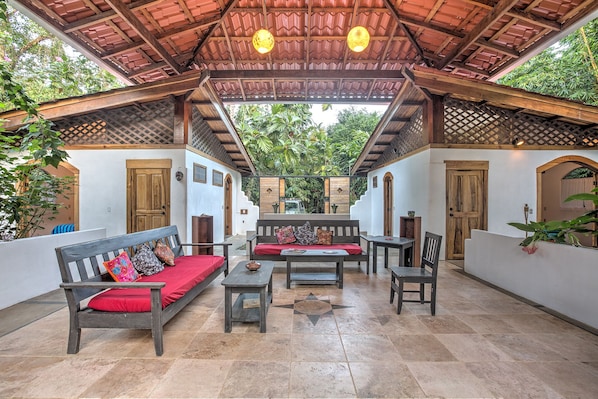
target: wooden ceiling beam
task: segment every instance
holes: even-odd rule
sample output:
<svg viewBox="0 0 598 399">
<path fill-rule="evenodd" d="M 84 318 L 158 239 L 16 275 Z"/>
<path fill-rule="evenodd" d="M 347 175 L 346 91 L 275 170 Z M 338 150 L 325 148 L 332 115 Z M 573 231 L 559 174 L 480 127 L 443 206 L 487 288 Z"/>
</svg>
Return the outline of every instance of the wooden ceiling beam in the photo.
<svg viewBox="0 0 598 399">
<path fill-rule="evenodd" d="M 391 120 L 405 100 L 405 95 L 413 86 L 410 81 L 406 81 L 402 86 L 397 95 L 396 95 L 374 130 L 365 144 L 363 149 L 355 163 L 351 169 L 351 174 L 355 174 L 365 160 L 368 154 L 372 151 L 381 135 L 384 133 L 384 129 Z"/>
<path fill-rule="evenodd" d="M 223 22 L 225 17 L 237 6 L 239 0 L 231 0 L 221 14 L 219 21 L 211 26 L 206 34 L 197 44 L 193 50 L 189 59 L 185 64 L 185 68 L 189 68 L 195 61 L 195 59 L 203 46 L 212 35 L 217 28 L 220 27 Z"/>
<path fill-rule="evenodd" d="M 220 19 L 219 15 L 203 19 L 197 22 L 166 31 L 154 36 L 159 40 L 163 40 L 175 35 L 185 34 L 189 32 L 193 32 L 201 29 L 205 29 L 218 22 Z M 146 44 L 143 40 L 138 40 L 102 53 L 102 58 L 107 58 L 114 57 L 127 52 L 138 49 Z"/>
<path fill-rule="evenodd" d="M 192 72 L 169 79 L 156 82 L 79 97 L 70 98 L 40 105 L 38 111 L 45 118 L 51 120 L 92 112 L 98 110 L 115 108 L 140 102 L 146 102 L 181 94 L 198 87 L 200 80 L 200 73 Z M 2 127 L 12 130 L 22 125 L 25 113 L 21 111 L 13 111 L 2 114 L 7 121 Z"/>
<path fill-rule="evenodd" d="M 225 70 L 221 71 L 210 71 L 211 80 L 235 80 L 237 79 L 250 80 L 286 79 L 291 80 L 303 79 L 316 80 L 344 79 L 359 80 L 381 79 L 388 80 L 396 80 L 400 81 L 404 79 L 401 71 L 375 70 L 368 71 L 358 70 L 345 70 L 341 71 L 327 70 L 260 70 L 228 71 Z"/>
<path fill-rule="evenodd" d="M 113 9 L 108 10 L 86 18 L 84 18 L 72 23 L 66 24 L 63 29 L 64 33 L 69 33 L 81 30 L 100 23 L 105 22 L 113 18 L 119 14 Z M 127 8 L 132 11 L 135 11 L 142 8 L 146 8 L 159 3 L 163 0 L 141 0 L 127 5 Z"/>
<path fill-rule="evenodd" d="M 472 30 L 462 39 L 460 44 L 456 47 L 444 58 L 440 64 L 435 67 L 440 70 L 444 69 L 449 64 L 455 60 L 455 58 L 459 56 L 481 36 L 490 27 L 518 2 L 520 0 L 500 0 L 497 4 L 480 22 L 476 27 Z"/>
<path fill-rule="evenodd" d="M 126 5 L 119 0 L 105 0 L 108 5 L 115 10 L 118 15 L 149 45 L 177 74 L 182 74 L 182 67 L 177 63 L 167 50 L 163 47 L 153 34 L 141 22 Z"/>
<path fill-rule="evenodd" d="M 556 98 L 528 92 L 480 80 L 454 77 L 449 74 L 421 67 L 415 67 L 411 69 L 404 68 L 403 73 L 409 81 L 418 87 L 429 89 L 435 93 L 465 96 L 490 103 L 506 105 L 532 111 L 546 113 L 593 123 L 598 123 L 598 109 L 595 107 Z"/>
<path fill-rule="evenodd" d="M 416 40 L 412 33 L 411 33 L 406 25 L 402 21 L 397 9 L 395 8 L 394 4 L 389 1 L 391 0 L 383 0 L 385 7 L 389 10 L 391 14 L 399 24 L 399 28 L 403 31 L 420 57 L 423 62 L 429 67 L 429 61 L 425 58 L 423 49 Z"/>
</svg>

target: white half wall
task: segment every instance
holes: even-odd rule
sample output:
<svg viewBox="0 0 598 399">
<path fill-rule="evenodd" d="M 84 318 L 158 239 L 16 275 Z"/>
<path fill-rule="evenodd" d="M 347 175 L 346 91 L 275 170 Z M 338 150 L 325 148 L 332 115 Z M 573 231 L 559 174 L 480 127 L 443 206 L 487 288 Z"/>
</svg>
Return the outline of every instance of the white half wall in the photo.
<svg viewBox="0 0 598 399">
<path fill-rule="evenodd" d="M 473 229 L 471 239 L 465 240 L 465 271 L 481 279 L 566 316 L 598 329 L 598 291 L 597 287 L 598 275 L 598 249 L 575 247 L 569 245 L 539 242 L 537 251 L 531 255 L 524 252 L 519 244 L 523 238 L 516 238 Z"/>
<path fill-rule="evenodd" d="M 0 310 L 16 304 L 57 289 L 62 281 L 54 248 L 58 247 L 107 237 L 105 229 L 93 229 L 89 230 L 19 239 L 8 242 L 0 242 L 0 272 L 3 277 L 0 281 Z"/>
</svg>

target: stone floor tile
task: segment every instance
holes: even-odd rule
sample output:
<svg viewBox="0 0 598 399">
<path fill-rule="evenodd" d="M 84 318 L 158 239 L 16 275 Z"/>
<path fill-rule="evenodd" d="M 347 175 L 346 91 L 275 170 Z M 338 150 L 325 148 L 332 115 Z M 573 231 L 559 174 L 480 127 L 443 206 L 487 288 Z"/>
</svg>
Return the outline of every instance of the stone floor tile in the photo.
<svg viewBox="0 0 598 399">
<path fill-rule="evenodd" d="M 286 362 L 277 362 L 235 361 L 231 366 L 219 397 L 224 398 L 277 398 L 288 397 L 289 387 L 290 363 Z"/>
<path fill-rule="evenodd" d="M 454 356 L 458 360 L 464 362 L 489 361 L 507 361 L 512 360 L 512 358 L 492 344 L 484 337 L 480 335 L 464 334 L 436 334 L 435 338 L 439 340 Z"/>
<path fill-rule="evenodd" d="M 351 398 L 356 397 L 356 394 L 348 364 L 343 362 L 292 362 L 289 387 L 289 398 Z"/>
<path fill-rule="evenodd" d="M 158 380 L 148 397 L 151 398 L 216 398 L 220 394 L 226 378 L 233 363 L 231 360 L 209 360 L 183 359 L 176 359 L 166 373 Z"/>
<path fill-rule="evenodd" d="M 401 361 L 402 359 L 398 351 L 389 338 L 385 335 L 355 335 L 345 334 L 341 336 L 347 358 L 350 362 L 355 361 Z"/>
<path fill-rule="evenodd" d="M 598 395 L 598 375 L 595 368 L 583 363 L 573 362 L 531 362 L 522 364 L 524 367 L 560 394 L 567 398 L 596 398 Z"/>
<path fill-rule="evenodd" d="M 468 398 L 489 398 L 494 397 L 493 393 L 486 385 L 483 380 L 479 379 L 469 371 L 464 363 L 456 362 L 408 362 L 408 367 L 427 397 Z"/>
<path fill-rule="evenodd" d="M 291 360 L 296 362 L 309 361 L 313 361 L 346 362 L 347 360 L 341 340 L 339 335 L 327 334 L 293 334 L 291 345 Z"/>
<path fill-rule="evenodd" d="M 496 347 L 516 361 L 544 361 L 548 362 L 565 360 L 565 357 L 554 350 L 548 345 L 544 344 L 537 340 L 533 335 L 523 334 L 487 334 L 483 336 Z"/>
<path fill-rule="evenodd" d="M 476 333 L 473 329 L 453 315 L 437 315 L 435 316 L 419 316 L 419 320 L 433 333 L 446 334 L 461 334 Z"/>
<path fill-rule="evenodd" d="M 486 362 L 479 362 L 465 363 L 468 370 L 478 378 L 483 381 L 490 391 L 498 397 L 513 399 L 521 398 L 532 399 L 564 399 L 564 397 L 525 368 L 522 364 L 517 362 L 488 361 Z"/>
<path fill-rule="evenodd" d="M 187 348 L 183 356 L 184 358 L 205 359 L 238 360 L 288 361 L 290 360 L 291 335 L 285 334 L 273 334 L 251 333 L 240 334 L 224 333 L 217 334 L 211 333 L 202 333 L 197 335 Z"/>
<path fill-rule="evenodd" d="M 407 362 L 419 361 L 424 362 L 432 362 L 455 361 L 457 360 L 449 350 L 434 335 L 428 334 L 426 335 L 390 335 L 389 337 L 400 354 L 402 359 Z"/>
<path fill-rule="evenodd" d="M 406 365 L 402 363 L 390 362 L 351 362 L 349 365 L 357 392 L 357 396 L 361 398 L 420 398 L 425 397 L 424 393 L 411 373 Z"/>
</svg>

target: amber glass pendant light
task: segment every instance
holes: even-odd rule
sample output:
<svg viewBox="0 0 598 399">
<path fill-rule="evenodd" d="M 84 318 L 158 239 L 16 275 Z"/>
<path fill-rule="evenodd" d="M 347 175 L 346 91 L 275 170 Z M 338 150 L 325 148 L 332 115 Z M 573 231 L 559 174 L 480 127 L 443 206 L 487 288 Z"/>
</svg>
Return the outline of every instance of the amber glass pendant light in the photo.
<svg viewBox="0 0 598 399">
<path fill-rule="evenodd" d="M 365 27 L 359 26 L 354 26 L 349 32 L 347 36 L 347 42 L 348 46 L 352 51 L 357 52 L 362 52 L 369 45 L 370 37 L 369 33 Z"/>
<path fill-rule="evenodd" d="M 260 29 L 254 33 L 252 41 L 254 47 L 259 53 L 264 54 L 268 53 L 273 49 L 274 45 L 274 38 L 272 34 L 268 30 L 264 29 Z"/>
</svg>

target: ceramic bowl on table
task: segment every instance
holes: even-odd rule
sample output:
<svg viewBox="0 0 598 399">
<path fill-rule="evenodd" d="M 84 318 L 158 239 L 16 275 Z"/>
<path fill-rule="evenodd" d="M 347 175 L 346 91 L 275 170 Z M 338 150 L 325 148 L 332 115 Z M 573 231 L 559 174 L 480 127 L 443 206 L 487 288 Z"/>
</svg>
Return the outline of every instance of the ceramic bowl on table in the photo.
<svg viewBox="0 0 598 399">
<path fill-rule="evenodd" d="M 257 271 L 261 266 L 261 264 L 257 262 L 251 261 L 253 262 L 249 262 L 246 264 L 246 268 L 250 271 Z"/>
</svg>

